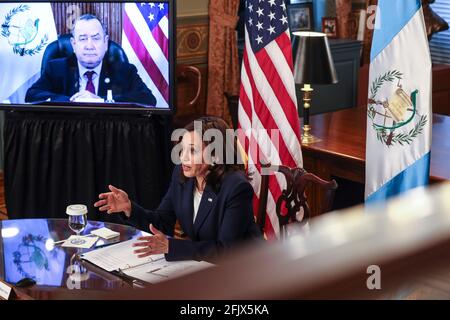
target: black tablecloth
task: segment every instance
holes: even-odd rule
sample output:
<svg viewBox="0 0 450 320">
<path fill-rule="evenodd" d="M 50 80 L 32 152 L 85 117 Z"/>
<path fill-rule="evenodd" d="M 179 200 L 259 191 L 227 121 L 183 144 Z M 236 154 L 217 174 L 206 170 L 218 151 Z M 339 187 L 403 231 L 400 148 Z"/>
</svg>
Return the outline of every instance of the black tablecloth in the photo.
<svg viewBox="0 0 450 320">
<path fill-rule="evenodd" d="M 88 219 L 115 222 L 121 221 L 114 215 L 109 216 L 92 207 L 99 193 L 107 191 L 108 183 L 126 191 L 132 199 L 148 208 L 156 208 L 167 188 L 173 166 L 170 160 L 170 119 L 166 116 L 84 114 L 45 112 L 10 112 L 6 114 L 4 133 L 5 147 L 5 162 L 4 169 L 6 202 L 9 218 L 45 217 L 50 218 L 66 217 L 65 211 L 66 205 L 79 203 L 88 205 Z"/>
</svg>

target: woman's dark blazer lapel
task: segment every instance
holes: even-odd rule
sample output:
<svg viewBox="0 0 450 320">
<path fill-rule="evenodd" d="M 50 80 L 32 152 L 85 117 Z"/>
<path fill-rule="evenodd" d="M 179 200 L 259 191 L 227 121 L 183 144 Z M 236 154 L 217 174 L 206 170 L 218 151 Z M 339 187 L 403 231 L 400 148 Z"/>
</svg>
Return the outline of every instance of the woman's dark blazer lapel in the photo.
<svg viewBox="0 0 450 320">
<path fill-rule="evenodd" d="M 189 177 L 184 183 L 180 183 L 181 190 L 181 202 L 178 204 L 181 205 L 181 215 L 178 216 L 178 219 L 180 219 L 180 223 L 182 226 L 184 231 L 188 236 L 191 240 L 193 237 L 193 201 L 194 179 Z"/>
<path fill-rule="evenodd" d="M 197 215 L 194 224 L 194 230 L 195 234 L 197 234 L 199 230 L 210 213 L 215 203 L 217 195 L 216 194 L 209 185 L 206 185 L 205 189 L 202 196 Z"/>
</svg>

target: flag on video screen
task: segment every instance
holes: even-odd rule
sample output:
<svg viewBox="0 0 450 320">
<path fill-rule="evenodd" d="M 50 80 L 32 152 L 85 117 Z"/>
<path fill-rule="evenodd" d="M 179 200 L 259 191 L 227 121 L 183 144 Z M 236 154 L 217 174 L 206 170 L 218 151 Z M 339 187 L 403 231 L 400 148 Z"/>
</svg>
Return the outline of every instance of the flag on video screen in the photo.
<svg viewBox="0 0 450 320">
<path fill-rule="evenodd" d="M 239 108 L 239 127 L 245 132 L 245 138 L 240 140 L 246 151 L 248 159 L 248 169 L 252 174 L 252 183 L 255 193 L 254 202 L 255 214 L 258 202 L 261 178 L 261 161 L 268 161 L 273 165 L 285 165 L 291 167 L 302 167 L 302 156 L 300 144 L 300 131 L 293 71 L 292 50 L 287 17 L 286 6 L 283 0 L 271 0 L 267 1 L 247 0 L 245 4 L 245 46 L 241 74 L 241 82 Z M 279 233 L 279 224 L 275 209 L 277 200 L 286 184 L 284 177 L 280 174 L 269 176 L 269 187 L 265 225 L 266 238 L 275 238 Z M 274 136 L 274 132 L 278 132 L 278 137 Z"/>
<path fill-rule="evenodd" d="M 50 3 L 0 3 L 0 102 L 23 103 L 26 91 L 40 76 L 41 65 L 43 54 L 48 44 L 57 39 L 56 29 L 52 9 Z"/>
<path fill-rule="evenodd" d="M 141 78 L 155 96 L 157 100 L 156 107 L 163 108 L 169 107 L 169 41 L 168 37 L 169 23 L 168 17 L 169 11 L 168 3 L 149 2 L 151 3 L 126 3 L 124 6 L 123 21 L 122 46 L 125 51 L 130 62 L 135 65 Z"/>
</svg>

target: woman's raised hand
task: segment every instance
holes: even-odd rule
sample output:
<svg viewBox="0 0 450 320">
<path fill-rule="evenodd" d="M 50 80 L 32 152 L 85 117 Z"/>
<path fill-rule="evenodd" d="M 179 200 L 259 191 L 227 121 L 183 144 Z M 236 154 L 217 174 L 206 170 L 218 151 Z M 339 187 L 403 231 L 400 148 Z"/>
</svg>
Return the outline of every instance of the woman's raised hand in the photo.
<svg viewBox="0 0 450 320">
<path fill-rule="evenodd" d="M 131 211 L 131 203 L 126 192 L 111 185 L 108 185 L 111 192 L 103 193 L 99 194 L 99 198 L 100 200 L 94 203 L 94 207 L 99 207 L 99 211 L 107 211 L 108 214 L 120 212 L 124 212 L 127 217 L 130 217 Z"/>
</svg>

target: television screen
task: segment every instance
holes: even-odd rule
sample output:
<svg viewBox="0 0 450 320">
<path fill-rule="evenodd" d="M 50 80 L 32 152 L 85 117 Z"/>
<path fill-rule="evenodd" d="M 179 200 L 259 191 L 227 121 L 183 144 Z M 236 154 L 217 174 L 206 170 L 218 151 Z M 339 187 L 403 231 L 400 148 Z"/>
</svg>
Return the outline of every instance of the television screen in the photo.
<svg viewBox="0 0 450 320">
<path fill-rule="evenodd" d="M 175 63 L 173 35 L 174 30 L 175 6 L 173 0 L 142 2 L 123 1 L 119 2 L 114 1 L 92 2 L 0 2 L 0 109 L 46 110 L 51 109 L 74 110 L 85 109 L 172 112 L 174 100 L 173 73 Z"/>
</svg>

